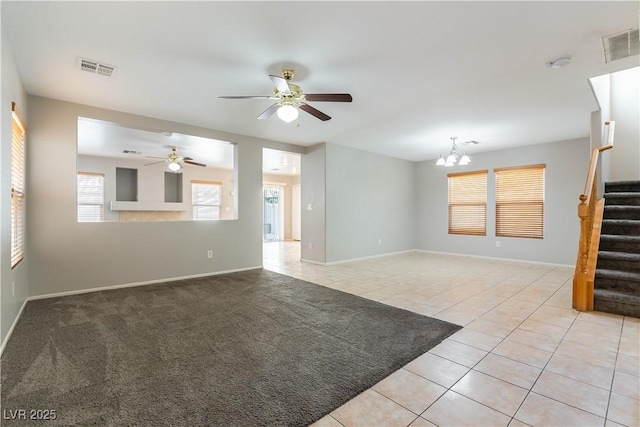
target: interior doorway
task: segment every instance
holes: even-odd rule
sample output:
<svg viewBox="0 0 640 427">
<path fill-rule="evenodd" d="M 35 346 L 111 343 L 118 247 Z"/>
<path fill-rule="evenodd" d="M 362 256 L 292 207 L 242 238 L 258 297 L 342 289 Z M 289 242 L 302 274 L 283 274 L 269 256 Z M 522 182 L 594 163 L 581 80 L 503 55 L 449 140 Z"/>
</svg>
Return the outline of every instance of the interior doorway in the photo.
<svg viewBox="0 0 640 427">
<path fill-rule="evenodd" d="M 262 230 L 263 250 L 263 263 L 267 265 L 267 258 L 276 258 L 269 260 L 269 264 L 279 261 L 284 262 L 285 255 L 298 252 L 302 237 L 301 222 L 301 154 L 263 148 L 263 180 L 262 203 L 263 226 Z M 298 248 L 292 250 L 292 246 L 297 246 Z"/>
</svg>

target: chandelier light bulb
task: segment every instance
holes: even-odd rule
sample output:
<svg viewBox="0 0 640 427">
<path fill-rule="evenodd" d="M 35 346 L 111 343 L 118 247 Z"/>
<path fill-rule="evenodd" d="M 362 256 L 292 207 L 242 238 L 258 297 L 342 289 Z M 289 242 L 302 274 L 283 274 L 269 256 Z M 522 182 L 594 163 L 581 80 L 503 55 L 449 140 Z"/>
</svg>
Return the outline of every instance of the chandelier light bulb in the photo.
<svg viewBox="0 0 640 427">
<path fill-rule="evenodd" d="M 441 154 L 437 162 L 436 161 L 436 165 L 440 166 L 444 166 L 445 165 L 445 161 L 443 157 L 442 156 Z"/>
</svg>

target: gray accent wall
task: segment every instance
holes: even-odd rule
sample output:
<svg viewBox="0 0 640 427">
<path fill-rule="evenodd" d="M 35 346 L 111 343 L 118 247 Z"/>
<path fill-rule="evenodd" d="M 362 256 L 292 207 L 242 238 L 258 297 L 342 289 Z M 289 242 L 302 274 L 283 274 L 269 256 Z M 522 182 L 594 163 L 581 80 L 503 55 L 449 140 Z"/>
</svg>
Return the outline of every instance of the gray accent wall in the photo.
<svg viewBox="0 0 640 427">
<path fill-rule="evenodd" d="M 416 178 L 418 206 L 417 216 L 418 249 L 433 251 L 571 265 L 575 265 L 578 247 L 579 225 L 577 214 L 578 199 L 583 190 L 590 153 L 590 138 L 582 138 L 519 148 L 474 154 L 470 153 L 472 163 L 468 166 L 447 168 L 436 166 L 434 160 L 418 163 L 416 169 Z M 546 163 L 545 180 L 544 239 L 507 238 L 495 236 L 495 184 L 493 168 L 527 165 Z M 488 169 L 487 236 L 448 235 L 448 173 Z M 496 247 L 496 241 L 500 241 L 500 247 Z"/>
<path fill-rule="evenodd" d="M 27 106 L 27 96 L 24 90 L 14 59 L 12 49 L 5 34 L 1 29 L 1 95 L 0 176 L 0 323 L 0 348 L 4 348 L 9 331 L 16 320 L 29 292 L 27 279 L 29 260 L 28 256 L 15 267 L 11 269 L 11 177 L 11 136 L 12 132 L 11 103 L 16 102 L 24 120 L 30 125 L 30 119 Z M 29 134 L 25 145 L 27 157 L 30 153 Z M 26 202 L 27 210 L 32 206 L 28 197 Z"/>
<path fill-rule="evenodd" d="M 367 257 L 415 249 L 416 245 L 414 228 L 415 220 L 415 197 L 414 162 L 407 161 L 333 144 L 326 144 L 326 262 L 333 262 Z"/>
<path fill-rule="evenodd" d="M 29 209 L 27 217 L 29 257 L 29 296 L 35 296 L 165 279 L 262 266 L 262 214 L 261 199 L 262 177 L 262 147 L 304 153 L 304 147 L 295 146 L 109 110 L 38 97 L 30 96 L 30 128 L 28 172 Z M 76 148 L 77 120 L 79 116 L 114 122 L 130 126 L 171 131 L 229 141 L 237 144 L 236 151 L 238 162 L 236 173 L 238 220 L 223 221 L 127 222 L 76 223 Z M 213 250 L 213 259 L 206 259 L 207 250 Z"/>
</svg>

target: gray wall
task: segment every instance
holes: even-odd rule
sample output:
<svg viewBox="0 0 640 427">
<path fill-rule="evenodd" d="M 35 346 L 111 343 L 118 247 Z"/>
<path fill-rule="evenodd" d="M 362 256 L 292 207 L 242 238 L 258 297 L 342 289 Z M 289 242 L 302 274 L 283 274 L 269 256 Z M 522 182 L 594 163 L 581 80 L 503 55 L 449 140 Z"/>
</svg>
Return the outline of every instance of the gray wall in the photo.
<svg viewBox="0 0 640 427">
<path fill-rule="evenodd" d="M 11 181 L 10 177 L 11 161 L 11 102 L 16 102 L 28 127 L 30 123 L 27 107 L 27 97 L 16 67 L 11 47 L 5 35 L 1 29 L 1 91 L 0 180 L 0 313 L 0 349 L 4 348 L 7 335 L 28 295 L 27 272 L 29 261 L 28 256 L 12 270 L 10 266 L 11 248 Z M 27 134 L 26 148 L 27 154 L 31 153 Z M 26 206 L 29 208 L 29 199 Z"/>
<path fill-rule="evenodd" d="M 326 262 L 334 262 L 415 249 L 414 231 L 415 215 L 415 196 L 414 163 L 332 144 L 326 144 Z"/>
<path fill-rule="evenodd" d="M 261 204 L 262 172 L 262 148 L 266 147 L 295 152 L 303 152 L 303 147 L 294 146 L 108 110 L 37 97 L 29 97 L 30 109 L 30 146 L 28 166 L 28 194 L 29 295 L 34 296 L 123 284 L 127 284 L 262 266 L 262 211 Z M 78 116 L 110 121 L 130 126 L 172 131 L 224 140 L 237 143 L 238 220 L 202 222 L 124 222 L 76 223 L 76 137 Z M 206 257 L 206 250 L 214 250 L 213 260 Z"/>
<path fill-rule="evenodd" d="M 306 155 L 301 158 L 301 200 L 302 204 L 301 219 L 301 259 L 305 261 L 324 263 L 326 259 L 325 244 L 326 240 L 325 231 L 325 211 L 326 157 L 326 144 L 322 143 L 308 148 Z"/>
<path fill-rule="evenodd" d="M 577 214 L 578 199 L 583 190 L 589 158 L 590 142 L 588 138 L 579 139 L 470 155 L 473 161 L 469 166 L 446 168 L 436 166 L 434 161 L 420 162 L 416 168 L 418 211 L 417 225 L 419 249 L 473 255 L 575 265 L 578 245 L 579 225 Z M 534 164 L 545 163 L 545 198 L 544 239 L 495 238 L 495 183 L 492 168 Z M 448 201 L 447 174 L 453 172 L 488 169 L 487 236 L 448 235 Z M 496 247 L 496 240 L 500 240 L 501 248 Z"/>
</svg>

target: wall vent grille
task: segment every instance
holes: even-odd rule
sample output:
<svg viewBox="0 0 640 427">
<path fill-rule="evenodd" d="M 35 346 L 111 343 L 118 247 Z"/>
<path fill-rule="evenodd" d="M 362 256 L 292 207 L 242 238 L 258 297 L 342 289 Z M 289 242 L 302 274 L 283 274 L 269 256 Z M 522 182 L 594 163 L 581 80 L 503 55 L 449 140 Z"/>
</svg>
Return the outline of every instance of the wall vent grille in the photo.
<svg viewBox="0 0 640 427">
<path fill-rule="evenodd" d="M 603 38 L 603 45 L 606 63 L 640 54 L 640 35 L 638 29 L 633 29 L 611 35 Z"/>
<path fill-rule="evenodd" d="M 79 69 L 95 74 L 102 75 L 108 77 L 114 77 L 117 72 L 118 68 L 114 66 L 105 64 L 100 62 L 84 58 L 78 57 L 77 64 Z"/>
</svg>

